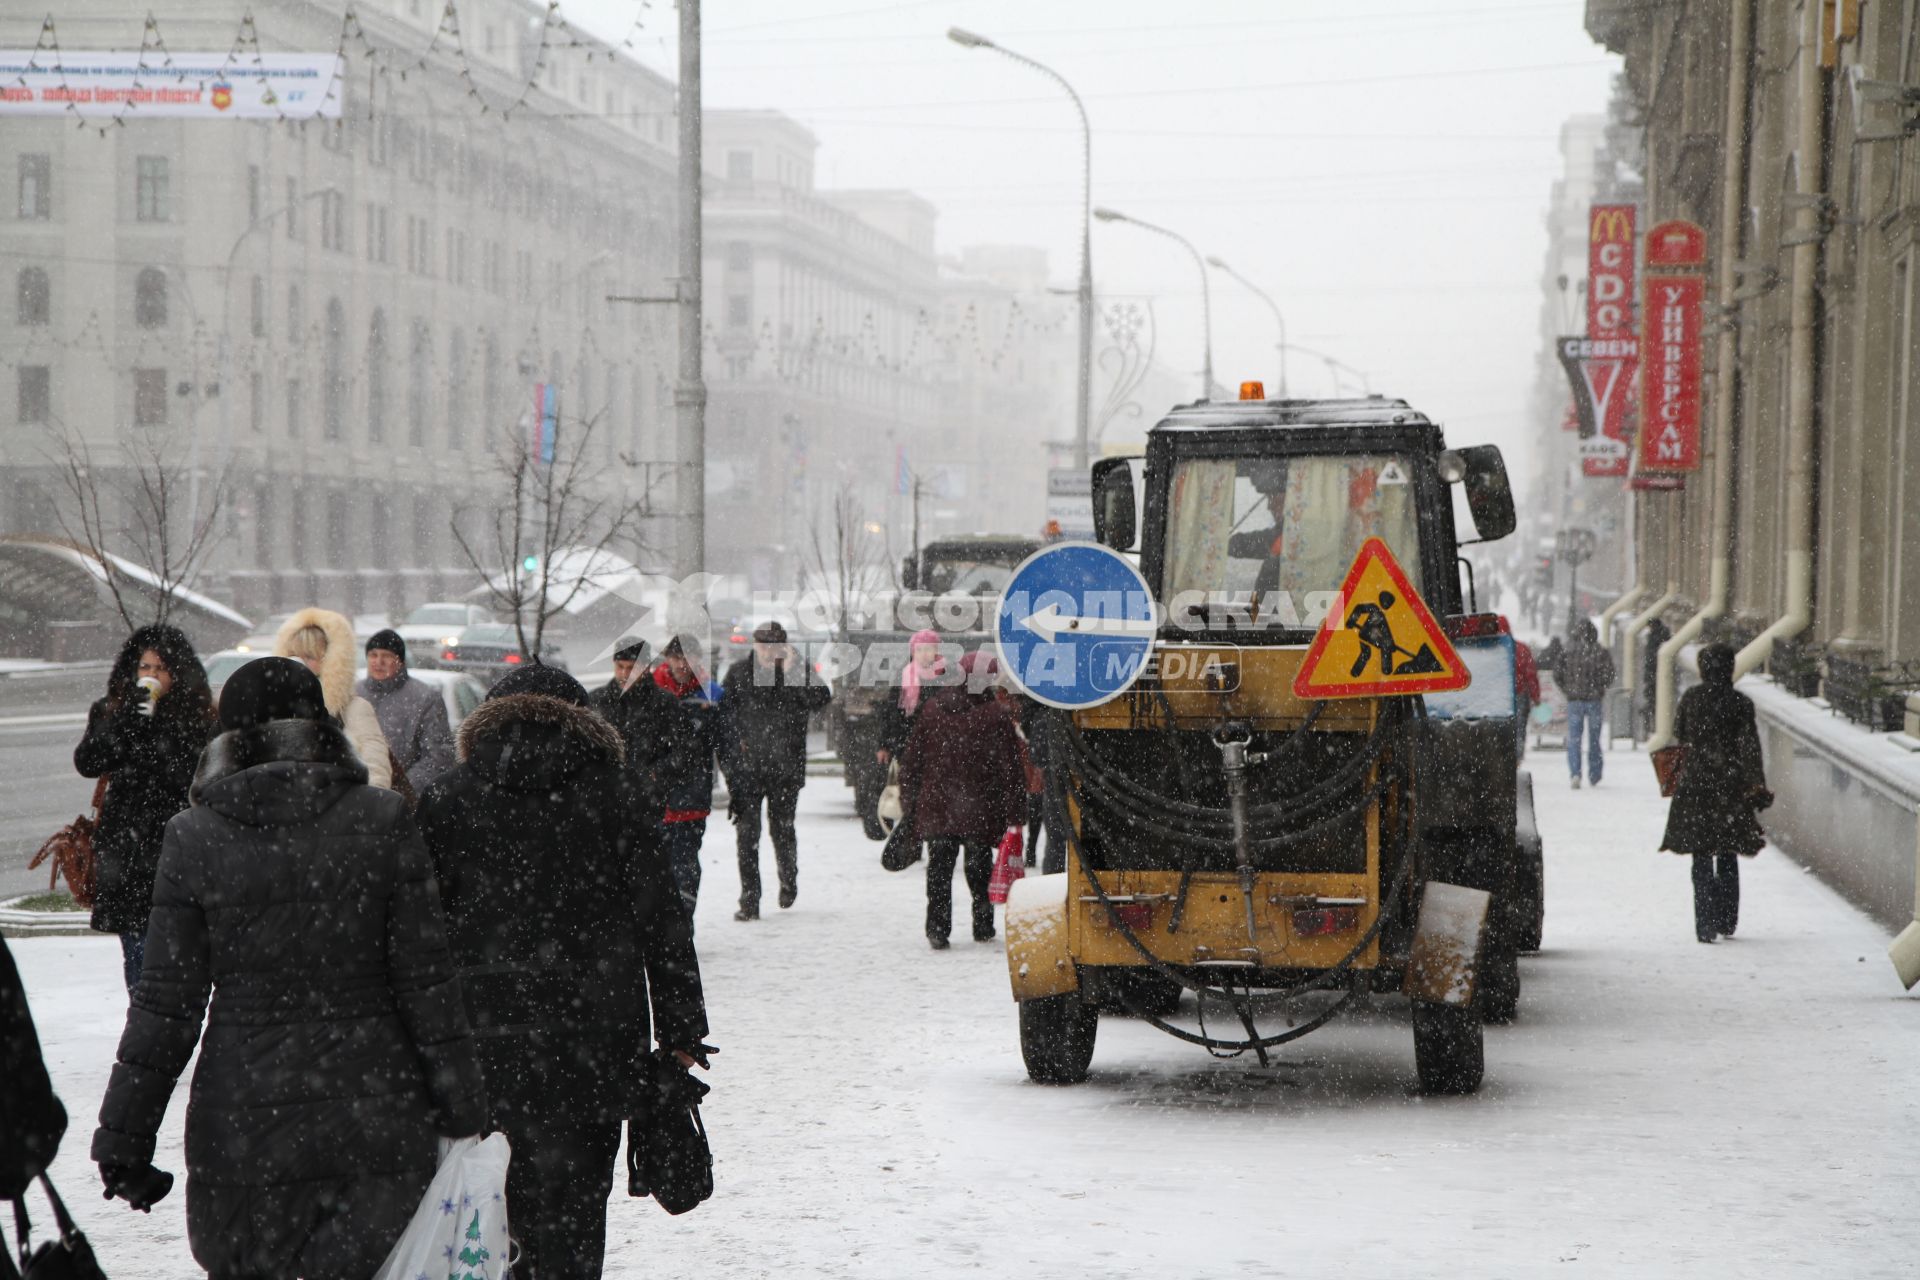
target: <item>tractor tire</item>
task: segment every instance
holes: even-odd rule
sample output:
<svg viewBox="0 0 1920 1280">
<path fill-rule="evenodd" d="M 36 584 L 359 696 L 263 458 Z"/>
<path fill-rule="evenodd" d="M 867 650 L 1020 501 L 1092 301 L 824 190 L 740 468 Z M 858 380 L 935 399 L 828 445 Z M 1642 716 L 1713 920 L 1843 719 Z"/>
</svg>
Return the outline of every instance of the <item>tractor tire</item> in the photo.
<svg viewBox="0 0 1920 1280">
<path fill-rule="evenodd" d="M 1484 1076 L 1483 1030 L 1478 1010 L 1472 1007 L 1458 1007 L 1415 1000 L 1412 1013 L 1416 1063 L 1421 1092 L 1431 1095 L 1464 1095 L 1476 1092 Z"/>
<path fill-rule="evenodd" d="M 1530 853 L 1523 851 L 1519 869 L 1519 881 L 1515 912 L 1517 921 L 1514 942 L 1515 949 L 1522 953 L 1535 953 L 1541 949 L 1544 923 L 1544 875 L 1543 858 L 1536 848 Z"/>
<path fill-rule="evenodd" d="M 1484 952 L 1476 984 L 1475 1000 L 1481 1020 L 1486 1023 L 1503 1024 L 1510 1023 L 1517 1014 L 1522 985 L 1518 953 L 1506 945 L 1489 943 Z"/>
<path fill-rule="evenodd" d="M 1039 1084 L 1068 1085 L 1086 1081 L 1098 1030 L 1098 1010 L 1072 993 L 1026 1000 L 1018 1005 L 1021 1050 L 1030 1079 Z"/>
</svg>

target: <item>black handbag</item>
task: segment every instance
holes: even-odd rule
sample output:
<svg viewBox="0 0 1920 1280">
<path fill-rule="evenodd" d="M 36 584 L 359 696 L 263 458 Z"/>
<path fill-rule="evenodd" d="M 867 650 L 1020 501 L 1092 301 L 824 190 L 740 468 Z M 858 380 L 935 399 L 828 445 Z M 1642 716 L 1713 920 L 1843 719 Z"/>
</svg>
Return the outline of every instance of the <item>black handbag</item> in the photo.
<svg viewBox="0 0 1920 1280">
<path fill-rule="evenodd" d="M 922 851 L 910 809 L 888 836 L 881 855 L 881 865 L 885 870 L 893 872 L 901 871 L 919 861 Z"/>
<path fill-rule="evenodd" d="M 684 1214 L 712 1196 L 714 1188 L 712 1154 L 699 1110 L 699 1102 L 711 1090 L 664 1051 L 651 1060 L 644 1113 L 628 1122 L 627 1158 L 630 1196 L 639 1198 L 651 1195 L 670 1215 Z"/>
<path fill-rule="evenodd" d="M 102 1280 L 106 1280 L 88 1241 L 72 1219 L 50 1181 L 43 1172 L 38 1179 L 52 1205 L 59 1232 L 57 1239 L 47 1241 L 34 1250 L 31 1245 L 31 1225 L 26 1210 L 24 1196 L 14 1201 L 14 1215 L 18 1249 L 17 1267 L 11 1250 L 0 1250 L 0 1280 Z"/>
</svg>

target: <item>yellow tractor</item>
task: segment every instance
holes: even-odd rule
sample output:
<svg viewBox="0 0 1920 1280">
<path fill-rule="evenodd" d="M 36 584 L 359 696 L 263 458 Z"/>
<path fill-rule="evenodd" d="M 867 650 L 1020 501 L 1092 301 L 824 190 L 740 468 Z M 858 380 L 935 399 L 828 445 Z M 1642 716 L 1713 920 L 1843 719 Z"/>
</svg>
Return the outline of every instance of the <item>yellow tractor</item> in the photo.
<svg viewBox="0 0 1920 1280">
<path fill-rule="evenodd" d="M 1121 1008 L 1178 1038 L 1223 1053 L 1269 1054 L 1380 993 L 1409 995 L 1417 1077 L 1426 1092 L 1472 1093 L 1483 1079 L 1482 1020 L 1511 1017 L 1519 995 L 1518 953 L 1537 944 L 1542 880 L 1517 758 L 1511 643 L 1499 618 L 1477 612 L 1458 548 L 1512 532 L 1513 501 L 1497 448 L 1448 450 L 1438 426 L 1398 400 L 1271 401 L 1256 398 L 1179 407 L 1151 431 L 1144 459 L 1104 459 L 1092 474 L 1098 542 L 1133 559 L 1153 605 L 1147 658 L 1118 695 L 1080 709 L 1046 709 L 1035 742 L 1047 773 L 1050 837 L 1065 844 L 1065 871 L 1016 882 L 1006 909 L 1007 954 L 1026 1067 L 1034 1081 L 1068 1084 L 1087 1078 L 1102 1009 Z M 1015 617 L 1002 605 L 1001 648 L 1016 683 L 1023 683 Z M 1456 492 L 1474 519 L 1465 539 L 1454 528 Z"/>
</svg>

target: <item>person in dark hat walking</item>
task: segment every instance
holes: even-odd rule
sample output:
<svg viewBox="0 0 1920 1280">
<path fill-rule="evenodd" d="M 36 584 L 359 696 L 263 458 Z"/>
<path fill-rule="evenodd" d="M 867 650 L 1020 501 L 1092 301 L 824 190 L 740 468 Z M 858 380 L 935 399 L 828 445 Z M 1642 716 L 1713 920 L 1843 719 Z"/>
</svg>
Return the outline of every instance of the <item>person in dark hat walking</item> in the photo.
<svg viewBox="0 0 1920 1280">
<path fill-rule="evenodd" d="M 439 1165 L 436 1139 L 478 1134 L 486 1118 L 481 1079 L 428 854 L 399 794 L 369 785 L 366 767 L 329 713 L 321 681 L 297 660 L 269 656 L 241 666 L 222 688 L 218 736 L 205 749 L 192 785 L 192 807 L 168 823 L 153 896 L 145 970 L 133 996 L 90 1150 L 108 1194 L 144 1210 L 168 1193 L 173 1178 L 155 1167 L 156 1135 L 180 1074 L 199 1049 L 185 1134 L 187 1234 L 193 1257 L 217 1280 L 275 1276 L 338 1280 L 372 1275 L 405 1228 Z"/>
<path fill-rule="evenodd" d="M 661 847 L 657 809 L 624 763 L 621 734 L 590 709 L 587 692 L 568 674 L 535 664 L 507 675 L 460 727 L 460 763 L 422 797 L 418 818 L 437 872 L 486 1083 L 490 1125 L 506 1133 L 513 1149 L 506 1183 L 510 1229 L 522 1252 L 513 1270 L 534 1280 L 587 1280 L 601 1275 L 607 1210 L 623 1121 L 635 1116 L 650 1076 L 649 1033 L 685 1067 L 703 1056 L 707 1022 L 690 920 Z"/>
<path fill-rule="evenodd" d="M 782 909 L 792 906 L 797 896 L 797 836 L 795 821 L 799 793 L 805 781 L 808 716 L 831 702 L 831 689 L 816 680 L 778 621 L 769 621 L 753 630 L 753 652 L 730 667 L 723 680 L 720 755 L 730 794 L 730 817 L 736 825 L 741 892 L 736 921 L 758 919 L 761 895 L 759 846 L 763 803 L 774 847 Z"/>
<path fill-rule="evenodd" d="M 452 731 L 441 691 L 412 677 L 407 668 L 406 642 L 395 629 L 382 629 L 369 638 L 365 647 L 368 675 L 358 683 L 356 692 L 372 704 L 392 757 L 417 796 L 454 764 Z"/>
<path fill-rule="evenodd" d="M 674 711 L 671 700 L 648 678 L 650 647 L 644 639 L 625 635 L 615 642 L 612 679 L 590 695 L 591 706 L 621 734 L 627 770 L 634 775 L 647 795 L 657 803 L 662 801 L 656 767 L 668 733 L 668 722 Z"/>
<path fill-rule="evenodd" d="M 1701 944 L 1732 936 L 1737 928 L 1739 901 L 1739 856 L 1754 857 L 1767 842 L 1756 813 L 1772 804 L 1773 796 L 1767 788 L 1753 701 L 1734 688 L 1735 652 L 1727 645 L 1710 645 L 1700 652 L 1698 664 L 1702 682 L 1682 696 L 1677 713 L 1676 741 L 1685 751 L 1661 849 L 1691 855 L 1696 936 Z"/>
</svg>

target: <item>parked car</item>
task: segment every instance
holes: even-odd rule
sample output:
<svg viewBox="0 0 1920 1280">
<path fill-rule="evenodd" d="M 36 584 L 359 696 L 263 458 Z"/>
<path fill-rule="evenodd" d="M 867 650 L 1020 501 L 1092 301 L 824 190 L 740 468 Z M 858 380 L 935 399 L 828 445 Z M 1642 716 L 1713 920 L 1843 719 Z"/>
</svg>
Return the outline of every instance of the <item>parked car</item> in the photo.
<svg viewBox="0 0 1920 1280">
<path fill-rule="evenodd" d="M 440 692 L 446 706 L 450 724 L 455 727 L 484 700 L 488 686 L 472 676 L 452 671 L 409 668 L 412 677 Z M 264 655 L 259 651 L 244 651 L 236 647 L 211 654 L 201 659 L 216 701 L 223 685 L 241 666 Z M 356 672 L 356 679 L 364 679 L 368 673 L 363 667 Z"/>
<path fill-rule="evenodd" d="M 466 627 L 458 643 L 440 648 L 437 657 L 437 666 L 448 671 L 463 672 L 476 676 L 490 686 L 495 680 L 528 662 L 530 657 L 522 650 L 517 630 L 512 625 L 497 623 L 481 623 Z M 567 669 L 555 639 L 549 635 L 543 643 L 540 656 L 542 663 L 563 670 Z"/>
<path fill-rule="evenodd" d="M 429 602 L 414 608 L 397 629 L 408 646 L 411 661 L 425 660 L 421 665 L 437 661 L 440 651 L 459 644 L 468 627 L 496 622 L 494 615 L 483 606 L 458 602 Z"/>
</svg>

